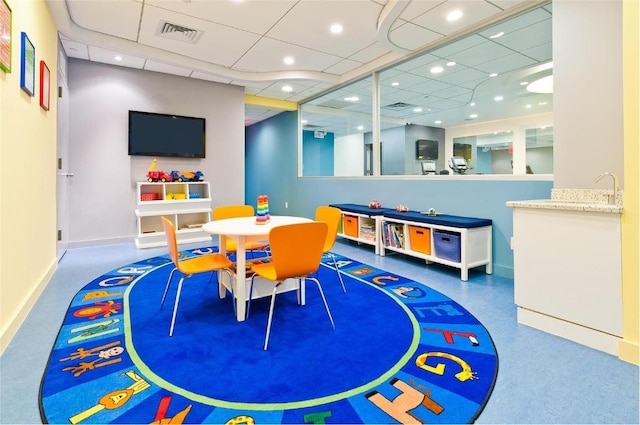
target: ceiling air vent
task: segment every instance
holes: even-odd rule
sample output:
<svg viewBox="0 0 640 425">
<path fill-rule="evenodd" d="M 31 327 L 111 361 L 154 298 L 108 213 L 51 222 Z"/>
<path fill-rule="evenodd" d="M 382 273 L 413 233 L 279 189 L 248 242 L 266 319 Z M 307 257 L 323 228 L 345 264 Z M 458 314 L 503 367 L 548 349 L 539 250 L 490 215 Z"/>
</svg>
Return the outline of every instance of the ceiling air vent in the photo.
<svg viewBox="0 0 640 425">
<path fill-rule="evenodd" d="M 158 26 L 157 35 L 179 41 L 191 43 L 195 44 L 199 40 L 203 33 L 202 31 L 167 22 L 161 20 Z"/>
<path fill-rule="evenodd" d="M 395 110 L 401 110 L 409 108 L 415 107 L 415 105 L 409 104 L 402 102 L 398 102 L 384 106 L 383 107 L 383 108 Z"/>
</svg>

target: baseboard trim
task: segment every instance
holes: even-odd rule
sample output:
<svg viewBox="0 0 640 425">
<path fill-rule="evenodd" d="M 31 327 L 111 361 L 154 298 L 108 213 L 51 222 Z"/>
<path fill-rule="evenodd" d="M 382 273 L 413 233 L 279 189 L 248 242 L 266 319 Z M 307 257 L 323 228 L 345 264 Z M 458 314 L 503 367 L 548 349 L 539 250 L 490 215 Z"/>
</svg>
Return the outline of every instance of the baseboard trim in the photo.
<svg viewBox="0 0 640 425">
<path fill-rule="evenodd" d="M 522 308 L 518 306 L 517 315 L 518 323 L 526 325 L 595 349 L 613 355 L 617 357 L 619 353 L 619 344 L 621 340 L 619 337 L 550 316 Z"/>
<path fill-rule="evenodd" d="M 71 241 L 67 242 L 67 246 L 69 249 L 82 248 L 93 247 L 107 245 L 135 242 L 135 237 L 131 236 L 125 236 L 123 237 L 111 238 L 103 239 L 99 239 L 79 241 Z"/>
<path fill-rule="evenodd" d="M 14 318 L 10 321 L 9 325 L 3 330 L 0 339 L 0 355 L 2 355 L 26 318 L 32 308 L 46 287 L 58 267 L 58 260 L 56 257 L 48 268 L 47 271 L 41 280 L 29 296 Z"/>
</svg>

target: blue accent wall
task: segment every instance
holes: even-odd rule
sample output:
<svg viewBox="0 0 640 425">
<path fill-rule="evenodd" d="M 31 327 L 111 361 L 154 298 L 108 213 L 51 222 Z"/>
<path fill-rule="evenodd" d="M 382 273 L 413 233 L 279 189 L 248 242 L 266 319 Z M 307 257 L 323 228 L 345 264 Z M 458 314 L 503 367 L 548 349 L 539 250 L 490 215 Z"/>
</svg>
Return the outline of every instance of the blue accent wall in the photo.
<svg viewBox="0 0 640 425">
<path fill-rule="evenodd" d="M 334 176 L 334 133 L 329 132 L 325 133 L 323 138 L 316 138 L 313 131 L 303 130 L 303 163 L 304 165 L 303 176 Z"/>
<path fill-rule="evenodd" d="M 338 203 L 367 204 L 375 198 L 385 207 L 394 207 L 399 204 L 407 205 L 410 209 L 423 211 L 429 208 L 448 214 L 493 219 L 493 272 L 502 276 L 513 277 L 513 253 L 510 248 L 510 239 L 513 233 L 512 209 L 506 206 L 506 201 L 550 198 L 553 181 L 519 180 L 481 180 L 432 176 L 413 180 L 369 177 L 357 178 L 297 177 L 297 112 L 284 112 L 276 116 L 246 128 L 246 203 L 255 205 L 257 195 L 266 194 L 270 199 L 270 212 L 275 215 L 292 215 L 313 217 L 317 206 Z"/>
</svg>

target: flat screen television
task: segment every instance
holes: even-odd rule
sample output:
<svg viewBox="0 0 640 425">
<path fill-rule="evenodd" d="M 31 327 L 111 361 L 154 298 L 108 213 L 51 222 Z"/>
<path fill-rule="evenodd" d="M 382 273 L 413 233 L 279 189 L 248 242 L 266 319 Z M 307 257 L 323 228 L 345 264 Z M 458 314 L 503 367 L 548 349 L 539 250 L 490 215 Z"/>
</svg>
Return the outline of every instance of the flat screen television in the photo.
<svg viewBox="0 0 640 425">
<path fill-rule="evenodd" d="M 168 157 L 201 158 L 205 158 L 205 119 L 203 118 L 135 111 L 129 110 L 129 127 L 128 150 L 129 155 Z"/>
<path fill-rule="evenodd" d="M 431 140 L 423 140 L 421 139 L 416 141 L 416 160 L 438 160 L 438 142 Z"/>
</svg>

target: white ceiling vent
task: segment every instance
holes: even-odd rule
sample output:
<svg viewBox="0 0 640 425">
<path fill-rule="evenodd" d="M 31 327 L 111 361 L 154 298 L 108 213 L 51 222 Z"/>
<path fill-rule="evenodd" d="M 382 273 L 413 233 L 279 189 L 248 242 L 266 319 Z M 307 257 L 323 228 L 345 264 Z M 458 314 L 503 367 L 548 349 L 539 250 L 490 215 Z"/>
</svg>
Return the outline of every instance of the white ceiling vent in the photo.
<svg viewBox="0 0 640 425">
<path fill-rule="evenodd" d="M 178 41 L 186 42 L 195 44 L 199 40 L 203 33 L 202 31 L 167 22 L 160 20 L 156 34 L 162 37 L 172 39 Z"/>
</svg>

